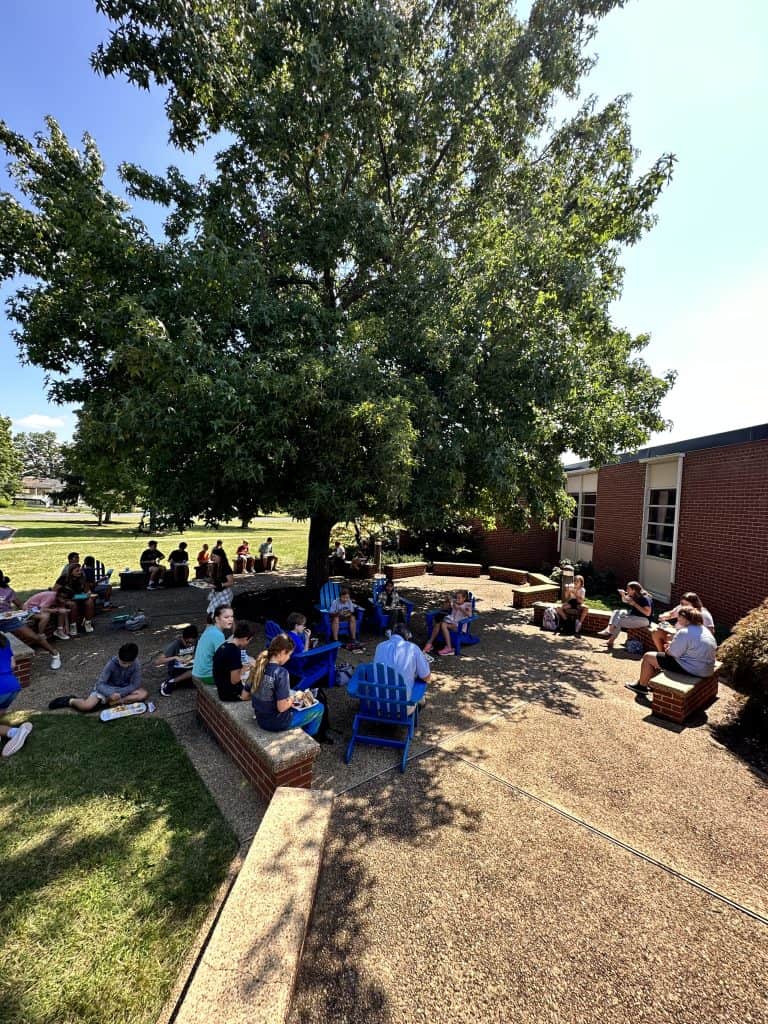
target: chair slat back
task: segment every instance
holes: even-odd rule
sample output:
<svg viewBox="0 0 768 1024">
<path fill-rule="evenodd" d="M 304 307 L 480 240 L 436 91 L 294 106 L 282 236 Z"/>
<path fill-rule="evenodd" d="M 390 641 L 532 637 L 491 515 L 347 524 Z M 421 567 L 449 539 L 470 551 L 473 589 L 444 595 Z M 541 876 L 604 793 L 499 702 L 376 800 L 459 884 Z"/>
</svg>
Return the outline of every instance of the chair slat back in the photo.
<svg viewBox="0 0 768 1024">
<path fill-rule="evenodd" d="M 265 632 L 266 646 L 269 646 L 273 639 L 283 632 L 278 623 L 272 620 L 267 620 L 265 623 Z"/>
<path fill-rule="evenodd" d="M 391 666 L 375 663 L 357 667 L 363 677 L 358 683 L 357 693 L 360 700 L 360 713 L 365 716 L 407 723 L 409 716 L 406 684 L 404 677 Z"/>
<path fill-rule="evenodd" d="M 340 583 L 333 581 L 328 581 L 322 587 L 320 593 L 320 607 L 325 610 L 330 609 L 332 602 L 340 597 Z"/>
</svg>

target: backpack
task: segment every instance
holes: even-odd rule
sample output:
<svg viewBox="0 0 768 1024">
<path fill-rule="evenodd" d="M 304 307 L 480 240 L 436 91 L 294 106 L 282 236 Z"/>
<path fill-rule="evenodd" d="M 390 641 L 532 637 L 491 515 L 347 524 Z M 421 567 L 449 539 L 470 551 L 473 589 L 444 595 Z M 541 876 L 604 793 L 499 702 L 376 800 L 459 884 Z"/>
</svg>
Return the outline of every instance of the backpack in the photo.
<svg viewBox="0 0 768 1024">
<path fill-rule="evenodd" d="M 551 605 L 550 607 L 545 608 L 542 619 L 541 629 L 550 632 L 557 632 L 559 625 L 559 618 L 555 609 Z"/>
</svg>

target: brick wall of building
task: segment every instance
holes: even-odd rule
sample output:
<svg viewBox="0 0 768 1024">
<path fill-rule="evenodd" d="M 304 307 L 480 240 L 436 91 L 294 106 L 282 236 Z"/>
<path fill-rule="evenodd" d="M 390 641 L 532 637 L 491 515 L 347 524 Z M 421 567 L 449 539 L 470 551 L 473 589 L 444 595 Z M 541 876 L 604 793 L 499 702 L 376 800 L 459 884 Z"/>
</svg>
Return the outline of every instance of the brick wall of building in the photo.
<svg viewBox="0 0 768 1024">
<path fill-rule="evenodd" d="M 680 505 L 677 558 L 673 599 L 689 589 L 698 593 L 718 624 L 729 626 L 768 596 L 768 441 L 755 441 L 740 445 L 732 445 L 687 453 L 683 461 L 682 493 Z"/>
<path fill-rule="evenodd" d="M 522 533 L 506 528 L 498 528 L 484 534 L 482 555 L 484 564 L 537 571 L 543 566 L 552 567 L 557 561 L 557 530 L 535 527 Z"/>
<path fill-rule="evenodd" d="M 595 534 L 593 549 L 593 564 L 598 571 L 613 571 L 623 587 L 624 582 L 639 578 L 641 536 L 642 532 L 645 474 L 645 463 L 625 463 L 601 468 L 598 477 Z"/>
</svg>

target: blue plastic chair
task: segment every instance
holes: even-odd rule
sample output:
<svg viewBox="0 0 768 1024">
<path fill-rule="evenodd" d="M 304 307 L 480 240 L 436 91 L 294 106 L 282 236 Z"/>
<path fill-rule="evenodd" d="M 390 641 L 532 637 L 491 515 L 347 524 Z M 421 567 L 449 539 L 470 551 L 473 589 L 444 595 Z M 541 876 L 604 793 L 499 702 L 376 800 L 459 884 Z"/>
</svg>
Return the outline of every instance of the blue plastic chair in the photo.
<svg viewBox="0 0 768 1024">
<path fill-rule="evenodd" d="M 332 687 L 337 685 L 336 672 L 336 662 L 338 651 L 341 647 L 340 642 L 332 642 L 298 653 L 294 653 L 285 665 L 291 677 L 292 687 L 297 690 L 313 689 L 319 687 Z M 265 627 L 266 648 L 275 637 L 285 631 L 274 620 L 267 620 Z"/>
<path fill-rule="evenodd" d="M 334 581 L 328 581 L 321 587 L 319 604 L 315 606 L 321 616 L 321 622 L 319 630 L 327 639 L 331 637 L 332 633 L 331 627 L 330 608 L 333 601 L 339 598 L 341 589 L 340 584 Z M 357 635 L 359 639 L 365 609 L 358 608 L 356 612 Z M 351 636 L 348 621 L 339 620 L 339 636 Z"/>
<path fill-rule="evenodd" d="M 460 656 L 463 644 L 469 646 L 479 643 L 480 638 L 471 633 L 472 623 L 476 621 L 480 616 L 475 612 L 476 600 L 472 593 L 468 591 L 468 599 L 471 603 L 472 609 L 472 615 L 459 621 L 456 629 L 449 631 L 456 656 Z M 427 638 L 431 636 L 435 617 L 441 610 L 435 609 L 425 613 Z"/>
<path fill-rule="evenodd" d="M 370 610 L 370 617 L 375 630 L 381 634 L 388 628 L 388 614 L 377 604 L 379 595 L 383 590 L 387 581 L 386 579 L 378 579 L 373 582 L 372 601 L 372 606 Z M 410 625 L 410 621 L 414 606 L 413 602 L 407 600 L 400 595 L 400 599 L 404 612 L 406 625 Z"/>
<path fill-rule="evenodd" d="M 350 763 L 356 743 L 402 749 L 400 768 L 401 772 L 405 771 L 410 743 L 418 723 L 418 702 L 422 700 L 426 692 L 427 684 L 419 681 L 415 682 L 409 700 L 404 676 L 390 666 L 372 663 L 358 666 L 347 687 L 350 696 L 360 698 L 360 707 L 353 720 L 352 735 L 345 754 L 345 762 Z M 363 722 L 394 727 L 403 727 L 406 731 L 405 740 L 359 732 Z"/>
</svg>

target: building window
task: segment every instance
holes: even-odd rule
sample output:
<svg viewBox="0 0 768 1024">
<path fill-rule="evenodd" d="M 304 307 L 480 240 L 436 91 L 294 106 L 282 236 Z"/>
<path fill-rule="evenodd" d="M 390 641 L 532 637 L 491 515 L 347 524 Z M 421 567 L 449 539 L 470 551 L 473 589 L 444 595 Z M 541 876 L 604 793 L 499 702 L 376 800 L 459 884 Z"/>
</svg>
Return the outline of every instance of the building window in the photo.
<svg viewBox="0 0 768 1024">
<path fill-rule="evenodd" d="M 575 541 L 579 541 L 592 544 L 594 539 L 596 500 L 596 492 L 586 492 L 582 493 L 569 493 L 569 497 L 573 499 L 575 503 L 574 513 L 567 522 L 567 539 Z"/>
<path fill-rule="evenodd" d="M 671 560 L 674 540 L 677 493 L 675 488 L 651 489 L 649 496 L 646 538 L 646 554 L 653 557 Z"/>
</svg>

